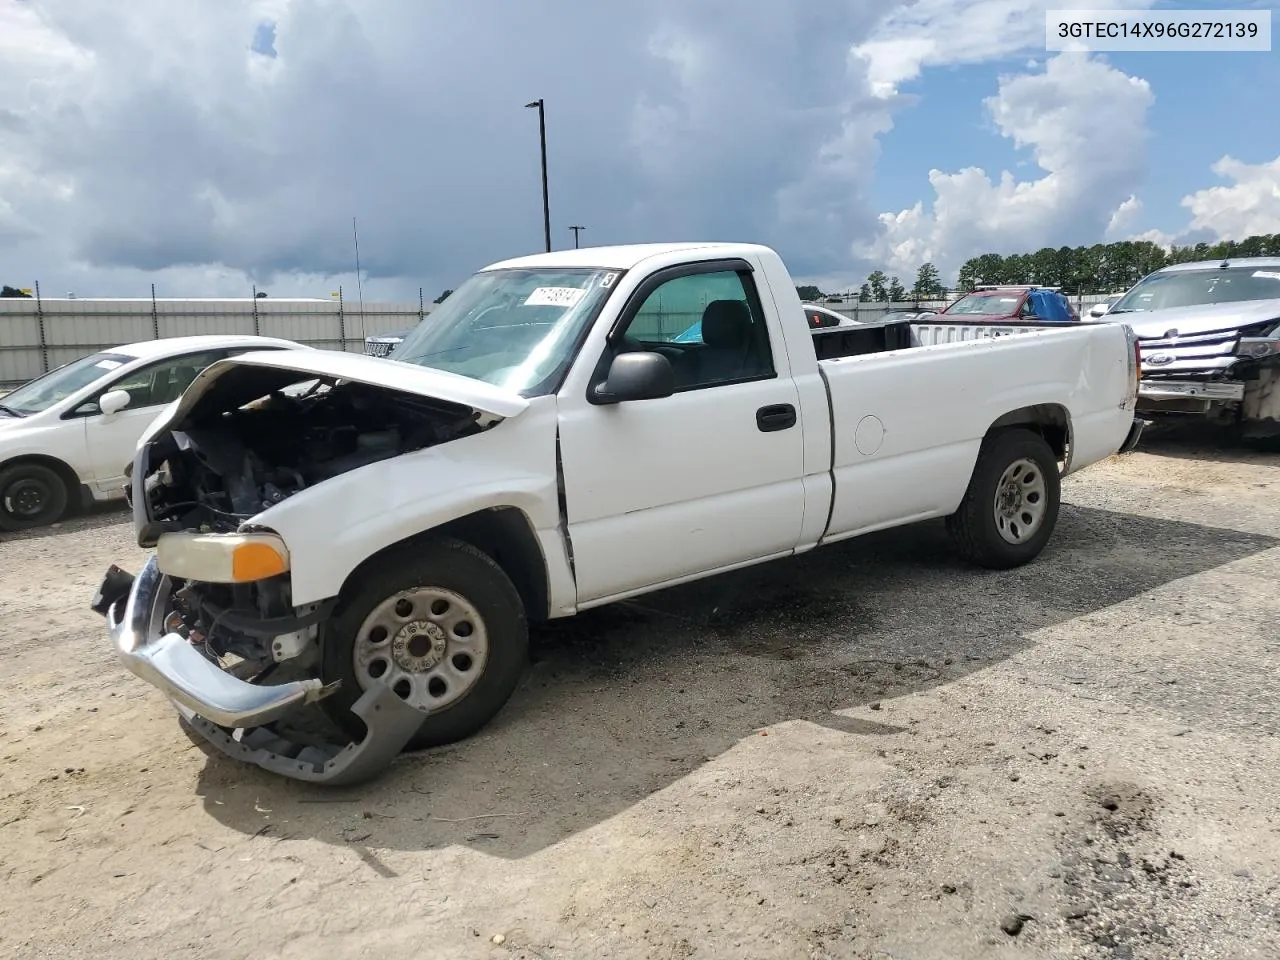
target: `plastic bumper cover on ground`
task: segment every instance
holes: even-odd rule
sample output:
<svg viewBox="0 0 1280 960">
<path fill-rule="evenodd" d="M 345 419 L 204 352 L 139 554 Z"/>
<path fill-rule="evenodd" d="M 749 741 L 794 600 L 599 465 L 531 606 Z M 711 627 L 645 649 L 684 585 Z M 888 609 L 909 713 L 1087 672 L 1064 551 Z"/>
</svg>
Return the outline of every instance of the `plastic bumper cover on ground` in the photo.
<svg viewBox="0 0 1280 960">
<path fill-rule="evenodd" d="M 152 557 L 133 581 L 127 596 L 110 604 L 105 613 L 111 638 L 123 666 L 167 695 L 192 729 L 228 755 L 294 779 L 332 784 L 349 784 L 373 778 L 395 759 L 424 720 L 423 713 L 401 700 L 390 688 L 380 684 L 366 691 L 351 708 L 365 725 L 366 735 L 359 743 L 301 744 L 288 739 L 266 726 L 305 705 L 321 698 L 326 692 L 320 679 L 307 679 L 276 685 L 258 685 L 238 679 L 220 669 L 180 634 L 165 631 L 163 624 L 169 608 L 170 583 Z"/>
<path fill-rule="evenodd" d="M 1140 418 L 1134 418 L 1130 429 L 1125 439 L 1118 452 L 1125 453 L 1132 451 L 1137 445 L 1140 439 L 1142 433 L 1146 425 L 1146 421 Z"/>
</svg>

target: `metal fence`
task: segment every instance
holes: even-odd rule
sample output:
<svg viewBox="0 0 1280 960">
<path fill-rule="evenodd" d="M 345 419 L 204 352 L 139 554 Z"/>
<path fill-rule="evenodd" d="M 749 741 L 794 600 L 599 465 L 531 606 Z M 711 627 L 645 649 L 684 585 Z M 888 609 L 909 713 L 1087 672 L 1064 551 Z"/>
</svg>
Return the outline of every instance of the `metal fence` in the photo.
<svg viewBox="0 0 1280 960">
<path fill-rule="evenodd" d="M 146 340 L 202 334 L 262 335 L 284 338 L 320 348 L 362 352 L 364 336 L 402 331 L 417 324 L 431 310 L 430 304 L 375 302 L 360 306 L 345 300 L 248 298 L 228 299 L 130 299 L 26 298 L 0 298 L 0 384 L 14 386 L 80 357 L 119 345 Z"/>
</svg>

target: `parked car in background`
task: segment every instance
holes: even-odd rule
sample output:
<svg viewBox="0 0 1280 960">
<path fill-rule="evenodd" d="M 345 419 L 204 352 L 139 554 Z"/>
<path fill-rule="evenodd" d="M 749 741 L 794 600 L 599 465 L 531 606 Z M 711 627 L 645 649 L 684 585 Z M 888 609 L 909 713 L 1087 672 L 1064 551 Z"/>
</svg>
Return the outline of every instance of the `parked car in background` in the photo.
<svg viewBox="0 0 1280 960">
<path fill-rule="evenodd" d="M 0 396 L 0 530 L 15 531 L 55 522 L 72 506 L 124 497 L 125 466 L 131 462 L 138 439 L 165 406 L 176 400 L 201 371 L 216 361 L 254 350 L 310 349 L 292 341 L 256 336 L 207 335 L 153 340 L 120 346 L 72 361 Z"/>
<path fill-rule="evenodd" d="M 1079 314 L 1068 298 L 1060 292 L 1060 288 L 1031 285 L 983 285 L 939 311 L 938 315 L 949 318 L 962 319 L 975 323 L 1017 321 L 1079 321 Z"/>
<path fill-rule="evenodd" d="M 387 334 L 366 336 L 364 354 L 377 357 L 388 357 L 394 350 L 413 330 L 409 329 Z"/>
<path fill-rule="evenodd" d="M 1055 531 L 1062 477 L 1136 444 L 1144 423 L 1132 415 L 1139 377 L 1132 332 L 1121 324 L 1063 324 L 991 340 L 969 323 L 937 318 L 811 328 L 786 265 L 774 250 L 753 244 L 683 243 L 568 250 L 495 263 L 464 283 L 402 343 L 393 362 L 333 351 L 246 356 L 217 365 L 147 430 L 135 453 L 131 499 L 138 545 L 155 549 L 135 578 L 112 566 L 94 599 L 123 665 L 169 697 L 193 731 L 229 755 L 296 779 L 336 784 L 374 777 L 405 747 L 437 746 L 471 736 L 500 711 L 524 673 L 530 624 L 904 524 L 945 516 L 958 552 L 980 567 L 1006 570 L 1034 561 Z M 350 742 L 303 742 L 289 729 L 288 718 L 317 700 Z M 318 384 L 300 398 L 283 394 L 290 383 Z M 689 324 L 682 317 L 700 316 L 699 336 L 685 339 Z"/>
<path fill-rule="evenodd" d="M 887 321 L 900 321 L 905 320 L 910 322 L 937 315 L 937 310 L 920 310 L 891 311 L 882 315 L 876 319 Z"/>
<path fill-rule="evenodd" d="M 804 303 L 803 307 L 810 329 L 823 329 L 858 322 L 855 318 L 828 308 L 812 303 Z"/>
<path fill-rule="evenodd" d="M 1123 296 L 1123 294 L 1114 294 L 1108 296 L 1091 307 L 1088 312 L 1088 316 L 1093 319 L 1097 319 L 1106 315 L 1110 310 Z"/>
<path fill-rule="evenodd" d="M 1280 257 L 1253 257 L 1175 264 L 1149 274 L 1124 295 L 1104 316 L 1130 325 L 1138 335 L 1143 360 L 1138 412 L 1151 417 L 1204 417 L 1245 426 L 1250 433 L 1269 435 L 1280 433 Z"/>
</svg>

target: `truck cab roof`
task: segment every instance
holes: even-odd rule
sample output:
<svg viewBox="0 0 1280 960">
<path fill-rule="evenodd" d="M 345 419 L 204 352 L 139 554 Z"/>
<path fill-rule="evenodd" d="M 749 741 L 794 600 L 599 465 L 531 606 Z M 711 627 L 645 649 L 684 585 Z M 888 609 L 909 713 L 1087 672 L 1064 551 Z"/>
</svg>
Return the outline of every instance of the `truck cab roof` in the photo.
<svg viewBox="0 0 1280 960">
<path fill-rule="evenodd" d="M 589 247 L 538 254 L 505 260 L 485 267 L 484 271 L 527 268 L 565 267 L 631 269 L 643 262 L 657 258 L 679 261 L 688 259 L 693 254 L 703 254 L 707 259 L 750 256 L 770 251 L 767 247 L 755 244 L 715 242 L 684 242 L 680 243 L 660 243 Z"/>
</svg>

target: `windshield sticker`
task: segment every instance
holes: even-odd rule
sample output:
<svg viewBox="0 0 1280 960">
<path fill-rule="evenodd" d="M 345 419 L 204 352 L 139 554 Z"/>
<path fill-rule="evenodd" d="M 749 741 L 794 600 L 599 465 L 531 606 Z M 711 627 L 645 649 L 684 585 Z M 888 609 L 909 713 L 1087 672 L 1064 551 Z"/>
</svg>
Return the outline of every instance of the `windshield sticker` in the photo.
<svg viewBox="0 0 1280 960">
<path fill-rule="evenodd" d="M 600 286 L 603 288 L 607 288 L 611 286 L 616 279 L 618 275 L 615 271 L 607 274 L 601 279 Z"/>
<path fill-rule="evenodd" d="M 1255 272 L 1251 275 L 1255 278 L 1260 278 L 1280 280 L 1280 272 L 1260 270 Z"/>
<path fill-rule="evenodd" d="M 105 359 L 98 362 L 94 365 L 98 368 L 106 370 L 112 370 L 120 366 L 122 362 L 109 359 Z"/>
<path fill-rule="evenodd" d="M 533 290 L 522 304 L 527 305 L 544 305 L 568 307 L 575 306 L 581 299 L 586 291 L 575 287 L 540 287 Z"/>
</svg>

